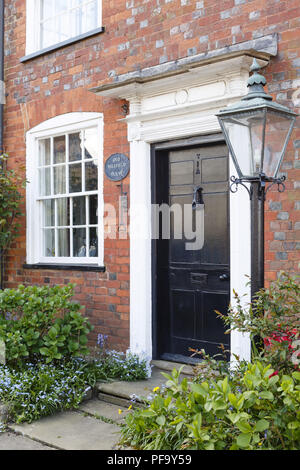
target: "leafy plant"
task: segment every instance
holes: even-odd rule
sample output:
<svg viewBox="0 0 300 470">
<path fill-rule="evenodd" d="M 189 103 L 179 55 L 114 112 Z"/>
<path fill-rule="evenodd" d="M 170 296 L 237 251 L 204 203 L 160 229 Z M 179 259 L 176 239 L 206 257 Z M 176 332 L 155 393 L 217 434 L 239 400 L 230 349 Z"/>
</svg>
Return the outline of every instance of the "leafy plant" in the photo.
<svg viewBox="0 0 300 470">
<path fill-rule="evenodd" d="M 90 322 L 79 312 L 82 308 L 79 303 L 70 301 L 73 294 L 74 286 L 70 284 L 62 287 L 58 286 L 51 287 L 47 286 L 40 287 L 36 286 L 25 287 L 20 285 L 18 289 L 6 289 L 0 293 L 0 337 L 5 343 L 7 364 L 21 365 L 25 358 L 31 361 L 44 356 L 46 363 L 61 359 L 88 353 L 87 342 L 87 336 L 92 328 Z"/>
<path fill-rule="evenodd" d="M 3 267 L 3 261 L 12 242 L 18 236 L 21 225 L 17 220 L 22 216 L 21 205 L 22 197 L 20 189 L 25 188 L 26 180 L 20 176 L 12 169 L 7 169 L 7 155 L 1 155 L 0 158 L 0 257 Z M 3 269 L 1 269 L 0 276 L 0 289 L 3 289 Z"/>
<path fill-rule="evenodd" d="M 228 327 L 227 334 L 234 330 L 249 333 L 252 341 L 252 345 L 253 357 L 260 355 L 260 358 L 271 364 L 277 370 L 282 370 L 286 372 L 292 371 L 298 368 L 295 358 L 299 353 L 295 350 L 300 347 L 297 341 L 299 337 L 300 315 L 300 285 L 297 279 L 282 272 L 280 277 L 277 281 L 273 283 L 269 289 L 263 289 L 258 292 L 252 303 L 245 307 L 240 296 L 234 291 L 235 301 L 235 306 L 230 307 L 228 312 L 225 316 L 219 312 L 218 313 Z M 256 347 L 260 344 L 259 348 Z"/>
<path fill-rule="evenodd" d="M 180 381 L 180 371 L 173 370 L 172 375 L 163 374 L 167 380 L 165 390 L 156 389 L 151 399 L 145 400 L 145 408 L 136 410 L 126 418 L 126 422 L 123 426 L 121 443 L 145 450 L 180 450 L 184 449 L 205 450 L 224 450 L 289 449 L 298 449 L 300 444 L 300 415 L 299 411 L 300 395 L 300 372 L 295 372 L 291 375 L 275 374 L 270 365 L 266 366 L 258 361 L 253 364 L 249 364 L 242 376 L 233 373 L 215 381 L 188 382 L 187 377 Z"/>
<path fill-rule="evenodd" d="M 89 386 L 85 373 L 84 368 L 81 363 L 74 361 L 62 361 L 56 364 L 34 363 L 27 362 L 22 370 L 15 370 L 6 366 L 0 365 L 0 401 L 9 405 L 10 415 L 10 419 L 18 423 L 25 422 L 30 422 L 58 411 L 71 409 L 78 407 L 86 393 Z"/>
<path fill-rule="evenodd" d="M 129 381 L 142 380 L 148 378 L 148 363 L 146 359 L 139 356 L 128 351 L 127 354 L 113 350 L 109 350 L 107 345 L 108 335 L 98 334 L 97 341 L 97 345 L 94 351 L 94 356 L 91 363 L 96 375 L 96 380 L 100 380 L 103 381 L 113 379 L 117 379 L 125 381 Z"/>
</svg>

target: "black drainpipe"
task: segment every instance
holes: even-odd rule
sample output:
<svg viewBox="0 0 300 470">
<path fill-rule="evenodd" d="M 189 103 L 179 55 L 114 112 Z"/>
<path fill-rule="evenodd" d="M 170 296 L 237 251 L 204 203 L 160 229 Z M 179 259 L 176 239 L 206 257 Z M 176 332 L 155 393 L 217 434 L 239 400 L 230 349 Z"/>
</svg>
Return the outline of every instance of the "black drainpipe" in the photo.
<svg viewBox="0 0 300 470">
<path fill-rule="evenodd" d="M 0 78 L 2 86 L 4 86 L 4 0 L 0 0 Z M 4 126 L 3 122 L 4 108 L 4 103 L 0 99 L 0 155 L 4 154 L 3 136 Z M 0 289 L 3 289 L 4 277 L 4 262 L 3 257 L 1 252 L 0 255 Z M 0 98 L 4 98 L 5 90 L 3 88 L 3 96 Z"/>
</svg>

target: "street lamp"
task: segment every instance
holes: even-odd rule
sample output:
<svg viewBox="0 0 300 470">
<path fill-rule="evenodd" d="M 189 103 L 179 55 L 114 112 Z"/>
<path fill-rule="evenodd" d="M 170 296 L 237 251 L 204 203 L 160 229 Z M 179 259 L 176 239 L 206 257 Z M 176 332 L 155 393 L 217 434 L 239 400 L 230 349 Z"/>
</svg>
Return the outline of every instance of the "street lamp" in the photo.
<svg viewBox="0 0 300 470">
<path fill-rule="evenodd" d="M 278 177 L 278 173 L 294 124 L 297 115 L 286 107 L 272 101 L 272 97 L 265 92 L 266 78 L 258 72 L 261 68 L 255 58 L 250 69 L 253 73 L 247 84 L 250 92 L 239 102 L 219 111 L 217 116 L 236 169 L 237 177 L 232 176 L 230 190 L 235 193 L 240 185 L 244 186 L 248 191 L 251 201 L 251 290 L 252 299 L 258 290 L 264 286 L 264 203 L 267 193 L 271 186 L 277 184 L 279 193 L 285 191 L 284 176 Z"/>
</svg>

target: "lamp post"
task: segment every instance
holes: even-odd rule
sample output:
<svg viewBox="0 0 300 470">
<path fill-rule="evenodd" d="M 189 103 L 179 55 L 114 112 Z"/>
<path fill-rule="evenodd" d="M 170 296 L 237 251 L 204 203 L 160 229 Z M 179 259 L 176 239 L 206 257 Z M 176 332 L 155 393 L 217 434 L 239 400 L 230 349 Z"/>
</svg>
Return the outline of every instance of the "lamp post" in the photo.
<svg viewBox="0 0 300 470">
<path fill-rule="evenodd" d="M 264 204 L 268 190 L 275 184 L 282 193 L 285 189 L 285 176 L 278 177 L 278 173 L 294 124 L 297 115 L 289 109 L 273 101 L 271 96 L 263 90 L 267 80 L 259 72 L 261 68 L 255 58 L 250 69 L 253 73 L 249 79 L 247 85 L 249 89 L 248 94 L 237 103 L 219 111 L 217 116 L 236 169 L 237 177 L 231 176 L 231 183 L 230 188 L 231 192 L 236 192 L 240 184 L 248 191 L 251 202 L 251 295 L 252 299 L 257 291 L 264 287 Z"/>
</svg>

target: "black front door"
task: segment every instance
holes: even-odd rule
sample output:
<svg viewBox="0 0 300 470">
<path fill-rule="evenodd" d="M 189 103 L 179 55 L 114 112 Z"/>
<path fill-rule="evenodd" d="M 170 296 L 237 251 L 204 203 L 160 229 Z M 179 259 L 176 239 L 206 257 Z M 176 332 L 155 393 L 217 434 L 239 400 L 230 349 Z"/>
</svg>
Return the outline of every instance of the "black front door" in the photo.
<svg viewBox="0 0 300 470">
<path fill-rule="evenodd" d="M 203 349 L 212 356 L 220 352 L 220 343 L 229 351 L 230 336 L 225 334 L 225 326 L 214 310 L 226 313 L 229 303 L 230 280 L 229 251 L 229 205 L 228 182 L 228 153 L 226 145 L 222 143 L 172 149 L 154 150 L 152 171 L 153 185 L 153 195 L 152 202 L 163 207 L 170 207 L 169 226 L 170 237 L 166 236 L 168 231 L 163 225 L 166 221 L 160 214 L 157 240 L 153 242 L 153 310 L 154 314 L 153 331 L 154 356 L 158 358 L 183 362 L 188 362 L 191 355 L 189 348 Z M 192 243 L 192 232 L 198 234 L 198 243 Z"/>
</svg>

